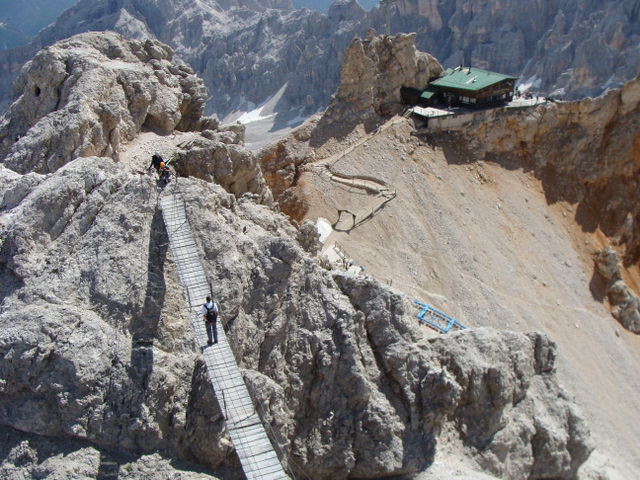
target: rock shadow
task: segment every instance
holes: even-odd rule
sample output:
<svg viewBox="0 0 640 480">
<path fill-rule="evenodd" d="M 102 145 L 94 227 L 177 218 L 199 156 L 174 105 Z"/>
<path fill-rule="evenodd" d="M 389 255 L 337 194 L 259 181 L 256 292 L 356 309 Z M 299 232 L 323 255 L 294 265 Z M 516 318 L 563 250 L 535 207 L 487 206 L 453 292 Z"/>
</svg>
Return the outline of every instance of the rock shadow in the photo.
<svg viewBox="0 0 640 480">
<path fill-rule="evenodd" d="M 467 140 L 463 133 L 455 131 L 432 133 L 428 131 L 422 131 L 415 134 L 420 137 L 431 147 L 438 147 L 442 149 L 445 160 L 450 165 L 464 165 L 471 164 L 483 161 L 496 164 L 510 171 L 521 169 L 526 172 L 532 170 L 523 152 L 518 151 L 508 154 L 496 154 L 492 152 L 486 152 L 484 157 L 478 158 L 478 154 L 470 148 Z"/>
<path fill-rule="evenodd" d="M 368 117 L 362 118 L 355 114 L 343 120 L 342 118 L 338 119 L 333 118 L 328 109 L 326 114 L 320 119 L 309 140 L 309 147 L 316 148 L 323 146 L 329 139 L 334 139 L 340 142 L 347 138 L 359 125 L 363 126 L 365 133 L 369 133 L 375 130 L 386 122 L 389 118 L 376 115 L 369 115 Z"/>
<path fill-rule="evenodd" d="M 601 274 L 599 272 L 597 268 L 594 268 L 592 276 L 589 283 L 589 287 L 591 294 L 594 299 L 600 303 L 603 303 L 606 299 L 609 283 L 605 277 Z"/>
<path fill-rule="evenodd" d="M 135 462 L 141 457 L 120 451 L 114 451 L 97 446 L 87 441 L 76 439 L 66 438 L 62 441 L 58 438 L 52 438 L 27 432 L 19 431 L 7 426 L 0 426 L 0 464 L 12 464 L 20 468 L 38 467 L 45 459 L 58 456 L 67 457 L 84 449 L 91 448 L 98 451 L 100 456 L 100 462 L 96 476 L 96 480 L 118 480 L 121 465 Z"/>
<path fill-rule="evenodd" d="M 0 305 L 3 304 L 5 299 L 11 296 L 15 292 L 19 290 L 24 286 L 24 282 L 20 279 L 4 264 L 0 258 Z"/>
<path fill-rule="evenodd" d="M 8 237 L 0 247 L 0 305 L 4 302 L 5 298 L 9 297 L 16 291 L 24 287 L 24 281 L 13 272 L 9 265 L 10 262 L 15 250 L 15 246 L 11 236 Z"/>
<path fill-rule="evenodd" d="M 157 207 L 152 220 L 148 250 L 147 281 L 144 303 L 140 312 L 133 317 L 130 326 L 132 337 L 130 365 L 128 373 L 134 387 L 133 399 L 131 407 L 131 414 L 136 416 L 140 413 L 154 362 L 153 347 L 164 304 L 166 291 L 166 284 L 164 278 L 164 269 L 169 243 L 168 237 L 160 210 Z"/>
<path fill-rule="evenodd" d="M 118 480 L 119 476 L 120 463 L 119 460 L 107 452 L 101 449 L 100 454 L 100 463 L 98 471 L 96 476 L 96 480 Z"/>
</svg>

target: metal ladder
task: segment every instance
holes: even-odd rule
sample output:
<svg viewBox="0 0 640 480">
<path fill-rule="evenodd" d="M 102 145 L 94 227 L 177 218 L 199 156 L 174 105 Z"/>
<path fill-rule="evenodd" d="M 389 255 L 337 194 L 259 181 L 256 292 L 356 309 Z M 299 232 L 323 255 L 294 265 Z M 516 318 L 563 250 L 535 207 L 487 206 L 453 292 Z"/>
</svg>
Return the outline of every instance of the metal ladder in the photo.
<svg viewBox="0 0 640 480">
<path fill-rule="evenodd" d="M 456 319 L 437 309 L 428 304 L 425 304 L 414 299 L 414 304 L 418 305 L 421 309 L 421 310 L 417 317 L 421 322 L 433 328 L 441 333 L 448 333 L 452 328 L 456 327 L 460 329 L 465 329 L 467 328 Z"/>
<path fill-rule="evenodd" d="M 248 480 L 275 480 L 288 479 L 256 411 L 234 356 L 223 328 L 217 325 L 218 343 L 211 346 L 201 347 L 207 368 L 208 375 L 219 403 L 224 412 L 228 431 L 241 463 L 245 475 Z M 187 218 L 184 201 L 180 192 L 162 194 L 159 201 L 164 221 L 182 285 L 186 293 L 191 320 L 196 340 L 200 346 L 206 345 L 207 339 L 206 329 L 200 310 L 210 290 L 197 247 Z"/>
</svg>

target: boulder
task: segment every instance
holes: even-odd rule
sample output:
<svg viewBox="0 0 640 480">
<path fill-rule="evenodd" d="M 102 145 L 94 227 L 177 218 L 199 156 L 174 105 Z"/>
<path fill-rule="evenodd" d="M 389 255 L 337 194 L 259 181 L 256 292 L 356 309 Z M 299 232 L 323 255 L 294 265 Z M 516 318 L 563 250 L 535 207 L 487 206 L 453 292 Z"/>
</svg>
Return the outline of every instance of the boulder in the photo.
<svg viewBox="0 0 640 480">
<path fill-rule="evenodd" d="M 371 116 L 387 116 L 402 112 L 404 108 L 400 95 L 400 87 L 424 88 L 430 80 L 439 76 L 443 70 L 438 61 L 427 53 L 418 51 L 415 46 L 415 34 L 399 34 L 392 36 L 374 36 L 364 39 L 357 38 L 352 41 L 346 52 L 341 73 L 340 82 L 334 98 L 323 118 L 335 121 L 364 121 Z"/>
<path fill-rule="evenodd" d="M 238 139 L 232 130 L 226 130 L 224 128 L 216 132 L 208 130 L 199 136 L 181 145 L 172 164 L 178 175 L 195 177 L 206 181 L 218 183 L 229 192 L 237 196 L 247 193 L 258 195 L 262 202 L 272 202 L 271 194 L 265 183 L 260 167 L 254 155 L 244 147 L 236 143 Z"/>
<path fill-rule="evenodd" d="M 207 93 L 202 83 L 189 69 L 178 68 L 171 63 L 172 49 L 155 41 L 148 40 L 144 42 L 129 41 L 114 33 L 86 33 L 60 42 L 40 52 L 24 67 L 16 84 L 21 90 L 17 100 L 0 120 L 0 160 L 5 166 L 22 173 L 32 171 L 40 173 L 53 172 L 74 158 L 80 156 L 107 156 L 117 158 L 122 143 L 132 140 L 144 128 L 155 129 L 163 133 L 170 133 L 174 130 L 199 129 Z"/>
<path fill-rule="evenodd" d="M 608 298 L 612 308 L 612 315 L 627 329 L 635 333 L 640 334 L 640 298 L 627 284 L 623 278 L 622 269 L 623 269 L 618 252 L 609 246 L 596 253 L 595 258 L 596 269 L 605 281 L 605 292 Z"/>
</svg>

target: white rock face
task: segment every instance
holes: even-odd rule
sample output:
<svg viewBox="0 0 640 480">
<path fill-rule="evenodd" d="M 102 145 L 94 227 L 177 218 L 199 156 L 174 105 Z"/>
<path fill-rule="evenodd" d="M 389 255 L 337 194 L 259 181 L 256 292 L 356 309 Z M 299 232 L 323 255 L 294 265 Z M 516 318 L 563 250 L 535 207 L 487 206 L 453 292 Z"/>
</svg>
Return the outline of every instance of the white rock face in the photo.
<svg viewBox="0 0 640 480">
<path fill-rule="evenodd" d="M 203 112 L 206 91 L 201 81 L 186 67 L 178 67 L 170 62 L 173 55 L 172 50 L 156 41 L 134 42 L 112 33 L 82 34 L 43 50 L 25 66 L 17 83 L 23 93 L 0 120 L 0 160 L 8 167 L 20 172 L 35 171 L 42 173 L 53 172 L 75 157 L 92 155 L 117 157 L 121 143 L 132 140 L 143 127 L 156 129 L 164 133 L 195 128 Z"/>
<path fill-rule="evenodd" d="M 400 34 L 392 36 L 376 36 L 365 39 L 354 39 L 346 52 L 339 85 L 333 104 L 340 109 L 352 108 L 361 115 L 371 110 L 379 116 L 402 112 L 400 92 L 401 86 L 423 88 L 430 80 L 439 76 L 443 70 L 438 61 L 428 53 L 418 51 L 415 46 L 415 34 Z"/>
<path fill-rule="evenodd" d="M 194 141 L 183 143 L 177 170 L 188 176 L 175 180 L 186 202 L 190 222 L 234 349 L 255 401 L 286 454 L 315 479 L 376 478 L 417 473 L 428 468 L 440 442 L 455 442 L 457 453 L 484 470 L 505 478 L 572 478 L 591 450 L 585 423 L 560 388 L 554 374 L 555 345 L 546 336 L 481 329 L 433 339 L 417 324 L 409 298 L 369 278 L 325 270 L 317 264 L 315 233 L 309 224 L 299 228 L 269 205 L 269 194 L 251 155 L 243 155 L 241 127 L 193 132 Z M 51 118 L 48 108 L 30 118 L 17 102 L 4 119 L 5 127 L 22 128 L 37 150 L 64 158 L 59 164 L 31 154 L 26 142 L 4 157 L 0 213 L 0 425 L 5 432 L 0 469 L 12 475 L 67 476 L 72 464 L 60 461 L 62 445 L 75 453 L 70 459 L 84 478 L 104 477 L 109 451 L 141 459 L 122 463 L 121 478 L 189 478 L 166 464 L 168 460 L 191 460 L 208 469 L 224 466 L 237 471 L 237 462 L 190 329 L 182 293 L 157 201 L 160 191 L 156 182 L 120 158 L 78 156 L 78 137 L 41 128 L 39 119 Z M 71 95 L 87 100 L 66 108 L 65 123 L 109 130 L 92 107 L 112 100 L 106 95 L 95 102 L 97 58 L 108 64 L 85 39 L 101 44 L 103 37 L 94 34 L 65 41 L 87 51 L 88 61 L 76 55 L 73 63 L 84 64 Z M 152 109 L 155 128 L 212 127 L 214 123 L 182 109 L 170 99 L 187 99 L 176 75 L 167 77 L 166 101 L 123 110 L 120 122 L 134 135 Z M 144 48 L 150 58 L 128 75 L 105 78 L 119 84 L 102 93 L 120 99 L 128 89 L 146 92 L 136 71 L 153 72 L 152 85 L 175 67 L 161 58 L 166 48 L 153 42 Z M 135 48 L 136 42 L 118 43 L 115 35 L 104 44 Z M 117 56 L 130 69 L 126 50 Z M 52 444 L 49 449 L 40 446 L 44 435 Z M 54 93 L 39 93 L 52 101 Z"/>
<path fill-rule="evenodd" d="M 0 53 L 0 105 L 9 101 L 12 84 L 21 65 L 41 48 L 78 33 L 95 30 L 112 30 L 137 40 L 153 38 L 170 45 L 204 80 L 211 93 L 207 108 L 222 118 L 235 110 L 250 111 L 249 104 L 260 105 L 287 84 L 280 110 L 300 109 L 306 116 L 327 105 L 339 82 L 339 72 L 345 50 L 354 36 L 363 36 L 369 28 L 385 33 L 387 19 L 384 7 L 365 12 L 355 0 L 335 2 L 325 15 L 309 10 L 291 11 L 290 1 L 140 0 L 82 0 L 36 37 L 29 46 Z M 516 0 L 399 0 L 391 10 L 391 32 L 417 32 L 417 47 L 433 54 L 447 67 L 465 64 L 522 77 L 521 81 L 544 93 L 573 98 L 598 95 L 607 89 L 617 87 L 636 76 L 640 58 L 637 48 L 639 33 L 636 0 L 565 0 L 561 2 L 524 2 Z"/>
<path fill-rule="evenodd" d="M 335 275 L 321 269 L 297 243 L 297 231 L 286 218 L 248 200 L 237 201 L 218 186 L 195 180 L 179 180 L 199 242 L 238 355 L 244 366 L 257 372 L 247 376 L 257 401 L 267 409 L 269 421 L 288 451 L 315 478 L 373 477 L 416 472 L 429 466 L 441 429 L 452 429 L 486 470 L 516 479 L 540 471 L 558 476 L 571 474 L 589 453 L 584 425 L 553 381 L 554 346 L 544 336 L 486 331 L 468 332 L 427 342 L 410 313 L 409 300 L 366 278 Z M 106 159 L 77 159 L 46 179 L 18 206 L 8 212 L 15 219 L 4 226 L 2 241 L 3 304 L 0 345 L 3 384 L 0 422 L 19 430 L 56 438 L 67 436 L 128 451 L 152 452 L 160 450 L 209 465 L 224 463 L 230 451 L 220 414 L 191 345 L 191 332 L 182 311 L 182 296 L 155 201 L 154 183 L 120 172 Z"/>
</svg>

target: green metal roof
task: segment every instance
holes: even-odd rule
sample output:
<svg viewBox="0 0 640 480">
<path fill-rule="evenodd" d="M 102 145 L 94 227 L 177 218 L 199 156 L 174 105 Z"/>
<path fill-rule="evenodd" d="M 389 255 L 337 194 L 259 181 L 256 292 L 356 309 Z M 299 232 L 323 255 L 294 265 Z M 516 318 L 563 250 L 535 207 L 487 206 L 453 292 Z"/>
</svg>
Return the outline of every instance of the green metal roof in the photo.
<svg viewBox="0 0 640 480">
<path fill-rule="evenodd" d="M 428 85 L 426 89 L 421 93 L 420 98 L 427 100 L 431 99 L 437 92 L 437 90 L 430 85 Z"/>
<path fill-rule="evenodd" d="M 473 91 L 477 91 L 507 79 L 511 79 L 515 80 L 518 78 L 510 76 L 471 67 L 457 67 L 453 69 L 447 69 L 442 77 L 430 83 L 431 86 L 444 87 Z"/>
</svg>

